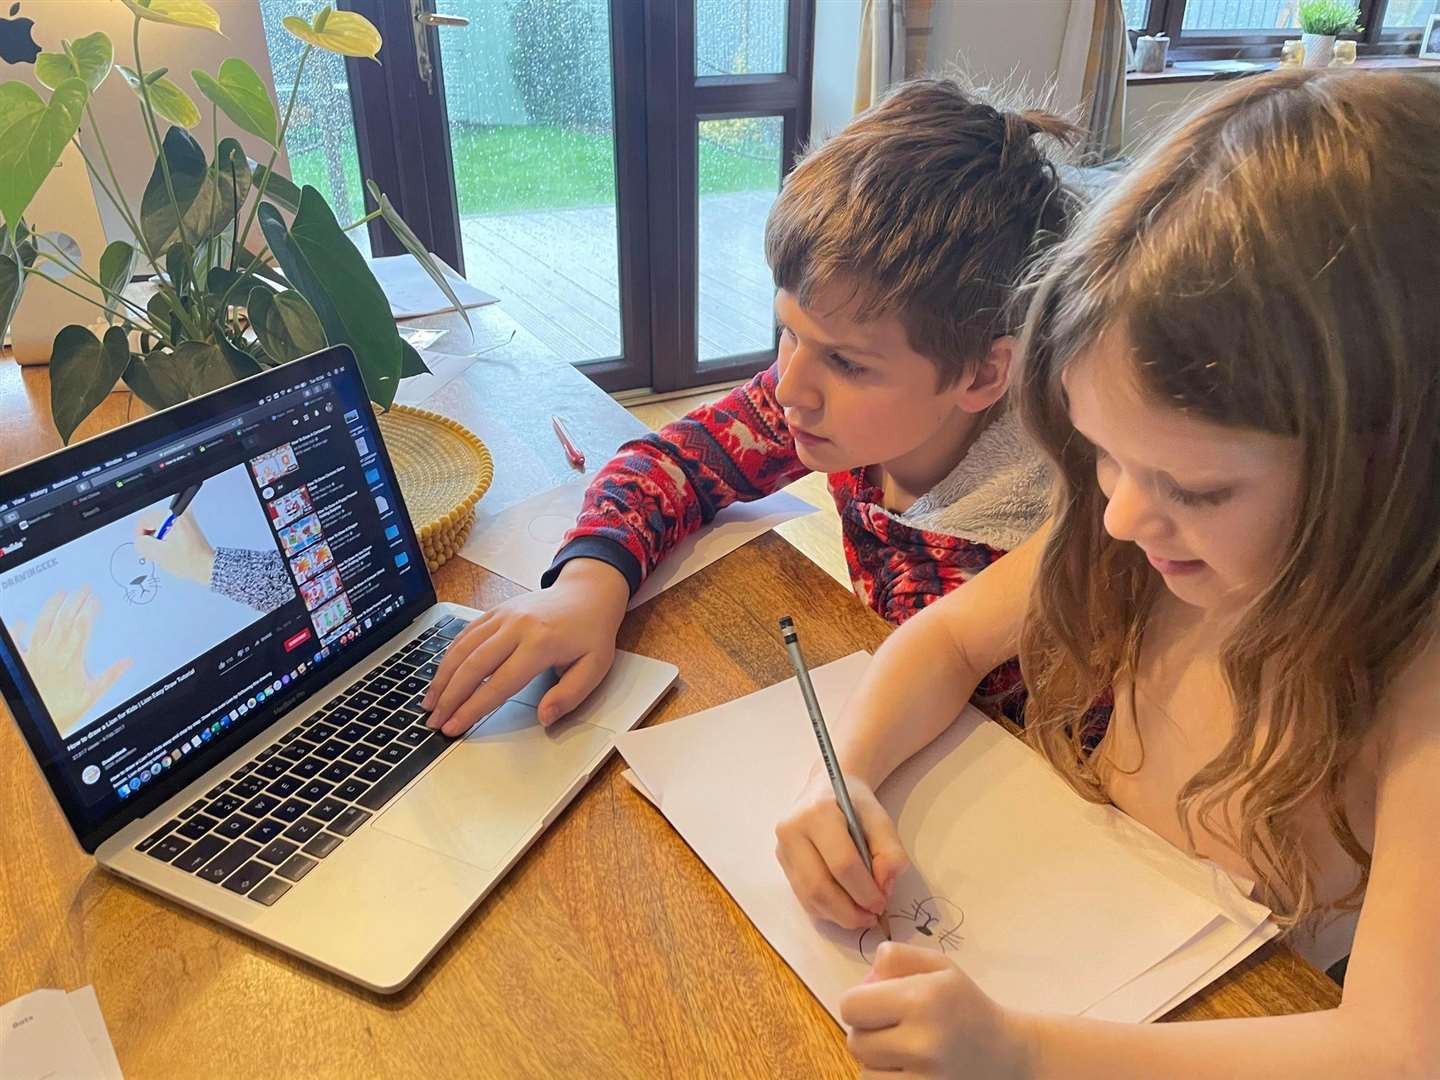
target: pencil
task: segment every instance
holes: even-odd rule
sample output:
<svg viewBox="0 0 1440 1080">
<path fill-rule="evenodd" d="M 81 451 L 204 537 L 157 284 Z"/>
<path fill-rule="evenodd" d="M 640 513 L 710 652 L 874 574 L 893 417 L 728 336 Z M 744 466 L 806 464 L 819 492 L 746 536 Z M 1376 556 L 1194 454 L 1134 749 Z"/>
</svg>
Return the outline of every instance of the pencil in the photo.
<svg viewBox="0 0 1440 1080">
<path fill-rule="evenodd" d="M 867 872 L 874 876 L 872 855 L 850 798 L 809 673 L 798 642 L 798 634 L 791 617 L 787 615 L 778 620 L 784 645 L 795 673 L 837 802 L 846 822 L 849 833 L 861 857 Z M 887 940 L 891 938 L 887 920 L 881 915 L 879 922 Z"/>
</svg>

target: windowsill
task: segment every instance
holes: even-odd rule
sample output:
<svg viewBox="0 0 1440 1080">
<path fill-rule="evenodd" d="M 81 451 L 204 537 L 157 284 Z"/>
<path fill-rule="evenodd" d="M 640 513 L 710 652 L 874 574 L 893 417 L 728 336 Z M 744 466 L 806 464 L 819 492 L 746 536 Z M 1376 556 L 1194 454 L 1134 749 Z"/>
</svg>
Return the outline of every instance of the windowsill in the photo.
<svg viewBox="0 0 1440 1080">
<path fill-rule="evenodd" d="M 1198 60 L 1194 61 L 1177 61 L 1161 73 L 1128 72 L 1126 77 L 1127 85 L 1167 84 L 1227 80 L 1272 70 L 1279 66 L 1278 60 L 1245 61 L 1257 66 L 1239 70 L 1217 70 L 1217 66 L 1227 62 Z M 1359 69 L 1440 71 L 1440 60 L 1424 59 L 1413 56 L 1371 57 L 1357 59 L 1353 67 Z"/>
</svg>

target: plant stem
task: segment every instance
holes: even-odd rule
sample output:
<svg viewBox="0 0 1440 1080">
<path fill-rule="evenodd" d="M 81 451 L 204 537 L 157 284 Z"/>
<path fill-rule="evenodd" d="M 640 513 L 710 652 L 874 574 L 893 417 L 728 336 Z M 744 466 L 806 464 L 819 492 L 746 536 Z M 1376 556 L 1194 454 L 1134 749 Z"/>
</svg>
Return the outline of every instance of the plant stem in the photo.
<svg viewBox="0 0 1440 1080">
<path fill-rule="evenodd" d="M 46 258 L 79 277 L 106 296 L 118 301 L 144 318 L 148 318 L 148 314 L 120 293 L 108 288 L 105 284 L 94 277 L 80 265 L 69 258 L 60 247 L 52 243 L 55 253 L 40 251 L 37 247 L 37 258 Z M 42 233 L 37 239 L 44 238 Z"/>
<path fill-rule="evenodd" d="M 150 98 L 140 53 L 140 38 L 141 18 L 137 15 L 134 20 L 133 43 L 137 76 L 140 82 L 143 105 L 142 112 L 156 148 L 167 193 L 177 216 L 177 230 L 182 242 L 189 245 L 183 219 L 184 215 L 179 205 L 163 144 L 160 138 Z"/>
<path fill-rule="evenodd" d="M 300 58 L 282 122 L 271 155 L 260 184 L 256 190 L 255 197 L 244 227 L 239 234 L 239 247 L 243 248 L 263 197 L 290 123 L 292 112 L 297 99 L 300 82 L 307 61 L 314 49 L 314 45 L 307 45 Z"/>
<path fill-rule="evenodd" d="M 370 212 L 351 224 L 343 227 L 341 231 L 346 232 L 351 231 L 383 215 L 382 211 L 377 209 L 376 211 Z"/>
<path fill-rule="evenodd" d="M 155 261 L 154 254 L 150 249 L 141 229 L 138 220 L 123 198 L 122 188 L 108 155 L 108 151 L 102 137 L 100 127 L 94 116 L 88 99 L 85 108 L 91 127 L 111 184 L 114 190 L 105 189 L 106 193 L 131 230 L 141 250 L 153 265 Z M 75 143 L 83 159 L 94 176 L 99 180 L 98 173 L 77 137 Z"/>
<path fill-rule="evenodd" d="M 58 280 L 40 271 L 31 268 L 26 271 L 27 276 L 34 276 L 46 281 L 55 287 L 80 299 L 93 306 L 104 309 L 102 305 L 96 304 L 94 298 L 86 295 L 63 284 Z M 169 343 L 169 335 L 160 331 L 149 318 L 148 314 L 142 326 L 138 320 L 126 318 L 127 322 L 136 324 L 138 328 L 147 330 Z"/>
</svg>

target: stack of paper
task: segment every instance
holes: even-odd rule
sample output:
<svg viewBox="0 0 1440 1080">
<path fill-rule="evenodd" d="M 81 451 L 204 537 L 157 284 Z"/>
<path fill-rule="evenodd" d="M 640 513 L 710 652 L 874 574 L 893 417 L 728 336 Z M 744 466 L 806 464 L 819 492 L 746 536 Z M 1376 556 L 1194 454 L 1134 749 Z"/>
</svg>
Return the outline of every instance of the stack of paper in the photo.
<svg viewBox="0 0 1440 1080">
<path fill-rule="evenodd" d="M 459 554 L 507 579 L 532 590 L 539 588 L 540 580 L 580 512 L 588 481 L 578 481 L 537 494 L 506 510 L 473 529 Z M 816 512 L 813 506 L 784 491 L 750 502 L 737 502 L 721 510 L 709 524 L 690 535 L 662 560 L 633 596 L 628 607 L 632 609 L 787 520 Z"/>
<path fill-rule="evenodd" d="M 88 986 L 68 993 L 57 989 L 39 989 L 0 1007 L 0 1076 L 8 1080 L 122 1080 L 122 1074 L 93 988 Z"/>
<path fill-rule="evenodd" d="M 394 318 L 398 320 L 454 311 L 454 306 L 412 254 L 369 258 L 368 263 L 390 304 Z M 462 308 L 474 308 L 497 302 L 496 298 L 477 289 L 436 256 L 431 255 L 441 267 Z"/>
<path fill-rule="evenodd" d="M 1088 803 L 1073 792 L 1045 761 L 1005 730 L 970 708 L 945 734 L 899 769 L 879 790 L 915 867 L 896 884 L 887 918 L 893 938 L 944 951 L 996 1001 L 1009 1007 L 1138 1022 L 1160 1016 L 1249 954 L 1277 932 L 1264 907 L 1247 899 L 1215 864 L 1190 857 L 1112 807 Z M 867 973 L 880 935 L 842 930 L 810 919 L 799 906 L 773 854 L 775 824 L 787 814 L 819 752 L 797 686 L 792 679 L 726 705 L 674 722 L 621 735 L 617 743 L 643 791 L 660 809 L 780 954 L 838 1020 L 840 996 Z M 812 672 L 826 717 L 839 718 L 870 657 L 858 653 Z"/>
</svg>

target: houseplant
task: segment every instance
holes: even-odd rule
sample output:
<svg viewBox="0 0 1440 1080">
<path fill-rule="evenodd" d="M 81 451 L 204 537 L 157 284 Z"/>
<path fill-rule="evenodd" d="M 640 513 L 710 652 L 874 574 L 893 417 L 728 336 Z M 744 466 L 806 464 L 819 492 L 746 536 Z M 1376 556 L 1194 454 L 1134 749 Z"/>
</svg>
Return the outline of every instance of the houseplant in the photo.
<svg viewBox="0 0 1440 1080">
<path fill-rule="evenodd" d="M 400 379 L 427 371 L 418 353 L 400 337 L 384 293 L 347 232 L 380 217 L 464 316 L 445 274 L 374 184 L 366 183 L 376 208 L 343 228 L 317 189 L 298 186 L 275 170 L 307 59 L 316 49 L 379 61 L 380 35 L 362 15 L 324 8 L 309 22 L 292 15 L 282 25 L 305 45 L 286 105 L 280 110 L 258 74 L 241 59 L 227 59 L 216 73 L 193 71 L 193 85 L 217 121 L 220 113 L 263 147 L 264 165 L 230 137 L 203 148 L 188 131 L 200 123 L 200 106 L 167 69 L 148 70 L 142 60 L 142 29 L 149 21 L 220 34 L 220 15 L 204 0 L 118 0 L 134 13 L 132 66 L 116 63 L 110 38 L 99 31 L 36 58 L 35 78 L 52 92 L 47 100 L 22 81 L 0 84 L 0 335 L 5 332 L 28 278 L 43 277 L 96 303 L 100 337 L 88 326 L 68 325 L 56 336 L 51 361 L 51 404 L 55 425 L 65 441 L 120 380 L 152 408 L 163 408 L 333 343 L 353 348 L 373 402 L 388 409 Z M 24 216 L 70 141 L 81 151 L 95 186 L 122 217 L 136 241 L 115 240 L 102 253 L 96 275 L 83 268 L 75 241 Z M 89 99 L 106 78 L 123 78 L 133 91 L 156 161 L 138 205 L 120 189 Z M 153 269 L 155 292 L 143 306 L 123 293 L 138 268 Z M 88 151 L 78 137 L 87 122 L 94 145 Z"/>
<path fill-rule="evenodd" d="M 1302 0 L 1298 9 L 1298 19 L 1301 27 L 1304 52 L 1304 65 L 1308 67 L 1327 67 L 1332 57 L 1336 39 L 1339 35 L 1360 33 L 1363 29 L 1359 23 L 1359 8 L 1350 0 Z"/>
</svg>

